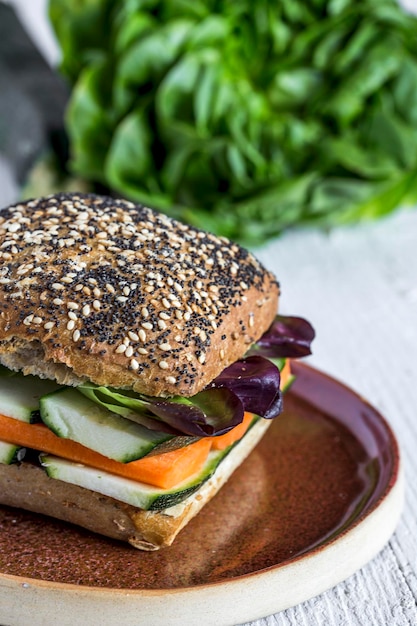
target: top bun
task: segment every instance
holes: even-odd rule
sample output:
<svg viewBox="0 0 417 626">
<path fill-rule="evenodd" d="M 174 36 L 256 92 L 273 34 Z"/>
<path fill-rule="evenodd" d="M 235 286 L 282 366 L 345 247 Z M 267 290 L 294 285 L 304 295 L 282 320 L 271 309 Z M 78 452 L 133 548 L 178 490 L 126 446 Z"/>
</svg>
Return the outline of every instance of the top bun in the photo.
<svg viewBox="0 0 417 626">
<path fill-rule="evenodd" d="M 223 237 L 218 237 L 169 218 L 148 208 L 123 200 L 82 193 L 66 194 L 62 193 L 18 204 L 1 211 L 0 219 L 0 362 L 12 369 L 56 380 L 61 384 L 76 385 L 87 380 L 100 385 L 131 389 L 152 396 L 193 395 L 208 385 L 224 368 L 244 355 L 248 349 L 268 328 L 276 315 L 279 289 L 275 278 L 247 251 Z"/>
</svg>

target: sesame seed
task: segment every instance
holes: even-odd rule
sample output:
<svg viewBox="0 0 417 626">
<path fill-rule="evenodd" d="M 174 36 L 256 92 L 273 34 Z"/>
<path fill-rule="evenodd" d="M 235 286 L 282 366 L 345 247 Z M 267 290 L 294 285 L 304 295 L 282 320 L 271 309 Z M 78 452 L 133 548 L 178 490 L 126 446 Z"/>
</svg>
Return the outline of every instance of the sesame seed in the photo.
<svg viewBox="0 0 417 626">
<path fill-rule="evenodd" d="M 124 303 L 129 299 L 125 296 L 119 296 L 115 299 L 118 301 L 122 303 Z"/>
<path fill-rule="evenodd" d="M 130 361 L 130 367 L 135 371 L 139 369 L 139 364 L 137 360 L 133 358 Z"/>
<path fill-rule="evenodd" d="M 159 317 L 163 320 L 169 320 L 171 315 L 163 311 L 162 310 L 159 314 Z"/>
<path fill-rule="evenodd" d="M 69 320 L 66 326 L 67 329 L 69 330 L 73 330 L 75 326 L 75 321 L 73 320 Z"/>
<path fill-rule="evenodd" d="M 162 301 L 163 306 L 167 309 L 168 309 L 172 306 L 171 305 L 168 299 L 167 298 L 163 298 Z"/>
<path fill-rule="evenodd" d="M 89 305 L 87 304 L 88 305 L 84 305 L 82 309 L 82 313 L 84 316 L 88 316 L 90 314 L 91 310 Z"/>
<path fill-rule="evenodd" d="M 220 359 L 223 360 L 224 360 L 225 354 L 225 353 L 224 349 L 221 349 L 219 355 L 220 353 Z"/>
<path fill-rule="evenodd" d="M 148 322 L 145 322 L 141 324 L 143 328 L 147 329 L 148 330 L 152 330 L 153 326 L 152 323 Z"/>
<path fill-rule="evenodd" d="M 66 306 L 67 306 L 68 309 L 75 310 L 79 309 L 79 305 L 77 303 L 73 302 L 69 301 L 71 302 L 68 302 Z"/>
<path fill-rule="evenodd" d="M 165 370 L 169 368 L 169 366 L 167 362 L 163 360 L 161 361 L 160 361 L 158 365 L 159 365 L 160 368 Z"/>
<path fill-rule="evenodd" d="M 125 356 L 130 358 L 133 354 L 134 351 L 133 350 L 132 346 L 129 345 L 126 349 L 125 354 Z"/>
<path fill-rule="evenodd" d="M 167 342 L 166 342 L 159 345 L 159 348 L 164 351 L 170 351 L 172 349 L 170 344 Z"/>
<path fill-rule="evenodd" d="M 122 344 L 120 344 L 116 349 L 116 351 L 115 352 L 119 354 L 124 353 L 126 350 L 126 345 Z"/>
<path fill-rule="evenodd" d="M 149 312 L 147 307 L 143 307 L 141 311 L 142 316 L 146 319 L 149 315 Z"/>
<path fill-rule="evenodd" d="M 139 349 L 138 347 L 138 352 L 143 355 L 147 355 L 149 351 L 144 348 L 140 347 Z"/>
<path fill-rule="evenodd" d="M 72 311 L 69 311 L 68 314 L 69 319 L 76 321 L 78 319 L 76 314 Z"/>
<path fill-rule="evenodd" d="M 55 290 L 63 290 L 65 286 L 60 283 L 54 283 L 50 286 Z"/>
<path fill-rule="evenodd" d="M 166 323 L 162 320 L 158 320 L 157 324 L 159 329 L 161 330 L 165 330 L 167 327 Z"/>
<path fill-rule="evenodd" d="M 206 357 L 204 353 L 203 353 L 198 357 L 198 361 L 202 364 L 204 364 L 206 359 Z"/>
<path fill-rule="evenodd" d="M 111 284 L 107 283 L 106 286 L 107 291 L 110 293 L 115 293 L 115 289 L 114 288 Z"/>
<path fill-rule="evenodd" d="M 52 329 L 55 325 L 55 323 L 51 321 L 44 323 L 44 327 L 47 331 L 48 330 Z"/>
<path fill-rule="evenodd" d="M 139 340 L 139 336 L 134 332 L 133 331 L 129 331 L 128 334 L 129 338 L 133 341 L 137 341 Z"/>
<path fill-rule="evenodd" d="M 76 342 L 80 339 L 80 331 L 77 329 L 76 329 L 73 334 L 72 337 L 73 341 Z"/>
<path fill-rule="evenodd" d="M 93 308 L 98 311 L 99 309 L 100 311 L 101 306 L 100 302 L 98 300 L 94 300 L 93 303 Z"/>
<path fill-rule="evenodd" d="M 35 316 L 32 321 L 33 321 L 33 323 L 38 325 L 42 323 L 43 321 L 43 319 L 41 317 L 37 316 Z"/>
<path fill-rule="evenodd" d="M 255 314 L 251 313 L 249 315 L 249 323 L 248 321 L 249 327 L 253 327 L 254 325 L 254 315 Z"/>
<path fill-rule="evenodd" d="M 167 383 L 171 384 L 175 384 L 176 382 L 176 378 L 173 376 L 167 376 L 165 379 Z"/>
<path fill-rule="evenodd" d="M 142 329 L 141 328 L 138 332 L 139 339 L 144 343 L 146 342 L 146 332 Z"/>
</svg>

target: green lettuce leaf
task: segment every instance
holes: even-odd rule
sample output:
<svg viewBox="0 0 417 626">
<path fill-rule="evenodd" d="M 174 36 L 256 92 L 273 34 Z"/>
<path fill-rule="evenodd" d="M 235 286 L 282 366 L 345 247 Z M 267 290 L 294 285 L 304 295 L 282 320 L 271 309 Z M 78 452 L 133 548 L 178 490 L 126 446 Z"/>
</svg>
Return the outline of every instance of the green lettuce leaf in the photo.
<svg viewBox="0 0 417 626">
<path fill-rule="evenodd" d="M 290 227 L 308 224 L 328 226 L 381 216 L 416 198 L 417 142 L 417 19 L 392 0 L 286 0 L 272 4 L 267 0 L 216 1 L 124 0 L 50 0 L 49 11 L 62 51 L 61 69 L 73 86 L 67 118 L 72 170 L 115 192 L 150 205 L 183 220 L 249 244 L 258 244 Z"/>
</svg>

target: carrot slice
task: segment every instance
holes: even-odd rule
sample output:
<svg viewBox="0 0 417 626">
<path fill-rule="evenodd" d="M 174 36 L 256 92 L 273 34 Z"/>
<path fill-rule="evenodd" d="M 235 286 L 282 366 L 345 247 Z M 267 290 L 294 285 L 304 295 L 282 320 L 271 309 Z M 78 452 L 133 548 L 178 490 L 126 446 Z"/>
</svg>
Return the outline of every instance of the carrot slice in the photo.
<svg viewBox="0 0 417 626">
<path fill-rule="evenodd" d="M 233 444 L 241 438 L 245 434 L 249 427 L 254 417 L 255 416 L 251 413 L 246 412 L 244 415 L 243 421 L 225 434 L 211 437 L 212 449 L 217 450 L 223 450 Z"/>
<path fill-rule="evenodd" d="M 187 479 L 197 472 L 203 467 L 211 448 L 211 442 L 206 438 L 202 438 L 192 444 L 169 452 L 147 456 L 127 464 L 140 474 L 142 482 L 150 483 L 165 489 L 171 488 Z"/>
<path fill-rule="evenodd" d="M 43 424 L 29 424 L 0 414 L 0 440 L 55 455 L 77 463 L 81 463 L 116 475 L 168 489 L 188 478 L 201 469 L 205 462 L 211 447 L 210 438 L 203 438 L 185 447 L 158 455 L 153 455 L 125 464 L 108 458 L 74 441 L 58 437 Z"/>
<path fill-rule="evenodd" d="M 285 363 L 281 371 L 280 372 L 280 388 L 284 390 L 286 386 L 291 379 L 292 375 L 291 368 L 291 364 L 290 359 L 286 359 Z"/>
</svg>

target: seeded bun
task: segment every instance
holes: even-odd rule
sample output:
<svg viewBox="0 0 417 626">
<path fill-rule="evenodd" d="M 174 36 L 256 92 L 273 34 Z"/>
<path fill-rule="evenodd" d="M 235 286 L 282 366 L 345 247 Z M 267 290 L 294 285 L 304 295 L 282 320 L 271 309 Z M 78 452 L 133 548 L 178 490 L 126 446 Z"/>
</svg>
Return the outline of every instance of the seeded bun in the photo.
<svg viewBox="0 0 417 626">
<path fill-rule="evenodd" d="M 147 207 L 94 194 L 59 194 L 9 207 L 0 213 L 0 363 L 12 369 L 56 380 L 61 384 L 76 385 L 87 380 L 100 385 L 130 389 L 153 396 L 193 395 L 201 390 L 227 366 L 243 356 L 251 345 L 267 330 L 276 315 L 279 289 L 276 280 L 250 253 L 228 240 L 185 225 Z"/>
</svg>

